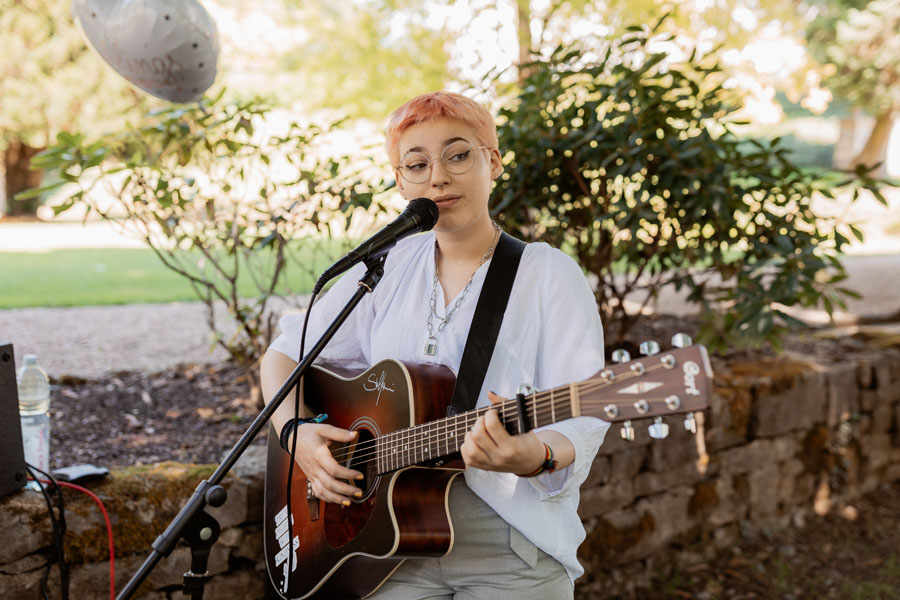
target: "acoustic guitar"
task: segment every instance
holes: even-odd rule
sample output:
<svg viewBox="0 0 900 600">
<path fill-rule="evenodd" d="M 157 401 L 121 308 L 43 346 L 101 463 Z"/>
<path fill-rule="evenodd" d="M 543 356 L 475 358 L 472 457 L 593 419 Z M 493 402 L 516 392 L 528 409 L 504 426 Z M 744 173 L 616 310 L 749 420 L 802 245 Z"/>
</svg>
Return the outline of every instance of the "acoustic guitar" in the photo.
<svg viewBox="0 0 900 600">
<path fill-rule="evenodd" d="M 447 367 L 384 360 L 358 375 L 315 367 L 303 379 L 304 402 L 315 413 L 327 413 L 330 425 L 360 432 L 356 441 L 348 444 L 331 444 L 332 455 L 342 464 L 365 474 L 364 480 L 354 482 L 363 493 L 348 506 L 321 501 L 311 496 L 303 470 L 295 466 L 291 483 L 291 519 L 294 527 L 288 527 L 287 480 L 291 456 L 280 447 L 277 434 L 270 429 L 265 491 L 264 540 L 267 569 L 274 588 L 285 598 L 356 599 L 372 593 L 408 558 L 445 556 L 453 547 L 453 527 L 448 510 L 449 485 L 463 469 L 457 458 L 466 433 L 489 408 L 481 408 L 446 417 L 456 378 Z M 669 432 L 663 416 L 686 414 L 685 427 L 695 428 L 693 413 L 707 407 L 712 374 L 705 347 L 691 346 L 607 367 L 588 380 L 507 400 L 493 406 L 512 435 L 577 416 L 594 416 L 610 422 L 624 422 L 622 438 L 634 440 L 633 420 L 655 418 L 649 429 L 651 437 L 662 438 Z"/>
</svg>

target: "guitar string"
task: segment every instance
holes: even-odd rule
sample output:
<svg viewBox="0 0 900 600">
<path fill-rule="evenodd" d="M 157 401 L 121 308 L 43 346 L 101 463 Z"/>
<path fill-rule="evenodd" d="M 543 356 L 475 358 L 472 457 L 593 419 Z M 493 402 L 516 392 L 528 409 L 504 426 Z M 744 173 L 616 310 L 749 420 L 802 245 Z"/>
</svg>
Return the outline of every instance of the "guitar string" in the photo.
<svg viewBox="0 0 900 600">
<path fill-rule="evenodd" d="M 426 453 L 431 457 L 430 450 L 436 447 L 440 452 L 441 442 L 448 450 L 451 443 L 455 445 L 454 451 L 458 450 L 459 443 L 470 429 L 470 418 L 472 423 L 493 407 L 483 407 L 466 419 L 447 426 L 442 433 L 440 427 L 434 427 L 429 430 L 410 431 L 402 433 L 387 443 L 394 445 L 401 455 L 408 454 L 417 458 L 418 454 L 422 454 L 422 460 L 427 460 Z M 372 448 L 372 441 L 354 449 L 340 448 L 333 455 L 338 461 L 345 460 L 352 455 L 355 461 L 362 464 L 366 462 L 361 460 L 378 454 L 378 448 Z M 528 417 L 528 421 L 537 420 L 543 423 L 543 418 L 555 413 L 556 421 L 571 418 L 571 406 L 550 407 L 545 403 L 534 410 L 533 414 Z M 649 406 L 648 415 L 637 415 L 634 419 L 642 419 L 654 416 L 670 416 L 688 411 L 664 410 L 662 415 L 652 413 L 658 406 L 668 408 L 663 397 L 644 398 Z M 501 420 L 506 421 L 508 416 L 516 417 L 517 407 L 499 407 Z M 582 404 L 590 407 L 610 404 L 605 400 L 584 400 Z M 383 453 L 389 461 L 394 454 Z M 512 409 L 512 415 L 508 415 L 506 409 Z M 434 437 L 440 431 L 440 437 Z M 340 450 L 349 450 L 342 454 Z M 515 422 L 512 418 L 509 422 Z"/>
<path fill-rule="evenodd" d="M 402 466 L 410 466 L 420 461 L 415 458 L 415 451 L 428 447 L 439 446 L 440 442 L 435 442 L 420 444 L 415 440 L 411 440 L 405 449 L 398 444 L 399 455 L 391 455 L 385 454 L 379 459 L 377 452 L 354 456 L 354 459 L 365 458 L 365 460 L 354 460 L 354 465 L 357 466 L 370 464 L 379 460 L 383 460 L 389 463 L 396 463 Z M 448 449 L 451 443 L 456 445 L 454 452 L 458 450 L 459 443 L 463 440 L 469 429 L 457 430 L 452 437 L 446 443 Z M 665 398 L 644 398 L 651 405 L 658 402 L 664 404 Z M 408 459 L 414 459 L 412 463 L 407 464 Z M 603 404 L 603 402 L 597 401 L 596 404 Z M 422 460 L 431 460 L 424 457 Z"/>
<path fill-rule="evenodd" d="M 377 442 L 396 435 L 396 439 L 389 442 L 399 446 L 401 440 L 406 441 L 406 448 L 398 448 L 405 452 L 413 451 L 439 444 L 444 438 L 428 442 L 416 438 L 420 436 L 433 434 L 441 430 L 441 426 L 431 426 L 430 430 L 419 425 L 412 428 L 391 432 L 352 447 L 344 446 L 332 452 L 332 456 L 339 462 L 344 461 L 351 456 L 358 460 L 378 453 Z M 565 385 L 561 391 L 548 390 L 527 396 L 525 402 L 527 408 L 531 408 L 531 414 L 525 417 L 530 421 L 541 420 L 548 415 L 559 413 L 562 418 L 571 418 L 570 405 L 556 407 L 557 402 L 568 401 L 571 394 Z M 498 404 L 473 410 L 456 417 L 454 423 L 447 422 L 446 431 L 455 433 L 454 439 L 463 436 L 469 429 L 469 418 L 473 422 L 483 414 L 492 409 L 500 411 L 502 417 L 506 417 L 508 412 L 512 413 L 514 423 L 518 410 L 518 402 L 514 398 Z M 577 384 L 581 393 L 589 393 L 608 386 L 613 382 L 598 378 L 593 378 Z M 617 376 L 616 381 L 624 383 L 643 374 L 631 371 Z M 598 404 L 610 404 L 610 401 L 584 399 L 580 403 L 585 406 L 592 406 Z M 646 368 L 643 373 L 665 367 L 661 363 Z M 661 401 L 665 399 L 645 399 L 648 403 Z M 403 435 L 408 435 L 409 439 L 403 440 Z M 460 433 L 460 424 L 465 428 Z M 670 410 L 668 414 L 679 414 Z M 646 418 L 642 415 L 638 418 Z"/>
<path fill-rule="evenodd" d="M 377 442 L 391 436 L 395 438 L 387 443 L 400 446 L 405 440 L 407 448 L 399 448 L 404 452 L 414 451 L 441 443 L 439 441 L 419 443 L 418 437 L 440 431 L 441 426 L 432 426 L 431 431 L 419 425 L 414 427 L 385 434 L 375 439 L 359 444 L 354 447 L 344 446 L 332 452 L 332 456 L 340 463 L 352 455 L 358 460 L 378 453 Z M 566 405 L 556 406 L 557 402 L 568 402 L 570 394 L 568 385 L 557 391 L 548 390 L 527 396 L 525 401 L 526 407 L 532 409 L 532 414 L 526 416 L 530 422 L 556 412 L 566 418 L 571 418 L 570 407 Z M 518 402 L 514 398 L 498 404 L 473 410 L 456 417 L 452 424 L 449 420 L 445 428 L 448 434 L 452 431 L 456 434 L 454 438 L 462 436 L 470 429 L 469 419 L 475 420 L 491 409 L 498 409 L 505 418 L 510 411 L 515 420 L 518 410 Z M 593 378 L 577 384 L 581 393 L 589 393 L 609 386 L 612 382 L 599 378 Z M 616 380 L 621 383 L 643 375 L 632 371 L 617 375 Z M 593 406 L 597 404 L 610 404 L 610 401 L 585 399 L 580 402 L 584 406 Z M 665 367 L 660 363 L 646 368 L 644 373 Z M 669 414 L 680 414 L 669 410 Z M 422 428 L 415 432 L 415 427 Z M 658 401 L 654 399 L 647 402 Z"/>
<path fill-rule="evenodd" d="M 451 440 L 455 443 L 464 437 L 470 428 L 470 420 L 474 421 L 493 407 L 499 410 L 501 419 L 505 422 L 510 415 L 509 423 L 517 421 L 517 409 L 516 402 L 512 401 L 499 405 L 485 407 L 471 412 L 464 422 L 460 420 L 444 428 L 438 427 L 417 430 L 403 430 L 382 436 L 379 440 L 394 435 L 395 439 L 388 441 L 404 454 L 412 452 L 415 457 L 422 449 L 439 448 L 442 441 L 447 448 Z M 552 403 L 544 402 L 531 406 L 532 414 L 525 417 L 530 421 L 538 421 L 542 425 L 544 417 L 553 416 L 556 421 L 571 418 L 571 406 L 567 403 L 556 406 L 557 398 Z M 668 409 L 664 398 L 643 398 L 649 405 L 648 415 L 637 415 L 634 419 L 642 419 L 654 416 L 670 416 L 692 411 Z M 377 447 L 371 453 L 373 441 L 351 448 L 338 448 L 333 455 L 337 460 L 344 460 L 352 454 L 356 461 L 378 453 Z M 587 400 L 580 402 L 584 406 L 593 407 L 599 405 L 609 405 L 608 400 Z M 657 405 L 666 407 L 662 414 L 652 414 Z M 435 439 L 435 433 L 447 434 Z M 422 451 L 424 461 L 426 452 Z M 341 450 L 347 450 L 343 455 Z M 393 455 L 383 454 L 388 457 Z"/>
</svg>

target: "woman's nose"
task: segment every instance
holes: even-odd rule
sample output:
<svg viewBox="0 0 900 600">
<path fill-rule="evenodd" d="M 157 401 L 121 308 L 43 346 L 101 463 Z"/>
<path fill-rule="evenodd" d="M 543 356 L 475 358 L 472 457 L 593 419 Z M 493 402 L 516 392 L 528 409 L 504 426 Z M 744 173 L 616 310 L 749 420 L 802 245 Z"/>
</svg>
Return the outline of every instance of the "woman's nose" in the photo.
<svg viewBox="0 0 900 600">
<path fill-rule="evenodd" d="M 430 181 L 432 186 L 441 187 L 449 183 L 450 178 L 448 173 L 445 168 L 442 160 L 439 158 L 431 161 L 431 174 Z"/>
</svg>

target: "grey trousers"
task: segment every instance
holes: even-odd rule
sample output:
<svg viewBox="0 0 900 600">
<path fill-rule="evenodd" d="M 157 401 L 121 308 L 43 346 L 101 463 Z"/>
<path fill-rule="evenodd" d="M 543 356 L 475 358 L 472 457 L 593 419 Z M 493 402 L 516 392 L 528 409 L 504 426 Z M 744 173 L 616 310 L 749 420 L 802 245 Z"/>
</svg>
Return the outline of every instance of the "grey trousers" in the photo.
<svg viewBox="0 0 900 600">
<path fill-rule="evenodd" d="M 404 562 L 387 581 L 367 599 L 384 600 L 565 600 L 573 598 L 573 587 L 565 569 L 560 563 L 539 549 L 519 532 L 508 524 L 468 488 L 461 474 L 451 486 L 449 501 L 455 536 L 453 549 L 446 557 L 435 559 L 410 559 Z"/>
</svg>

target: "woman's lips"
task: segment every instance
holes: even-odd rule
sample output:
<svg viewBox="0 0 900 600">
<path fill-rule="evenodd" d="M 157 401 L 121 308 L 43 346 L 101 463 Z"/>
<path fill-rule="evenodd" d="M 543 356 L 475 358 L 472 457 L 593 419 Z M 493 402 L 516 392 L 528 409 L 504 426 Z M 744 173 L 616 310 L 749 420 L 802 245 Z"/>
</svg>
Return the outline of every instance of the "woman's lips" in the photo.
<svg viewBox="0 0 900 600">
<path fill-rule="evenodd" d="M 456 195 L 443 195 L 435 198 L 433 200 L 439 209 L 448 207 L 454 204 L 460 197 Z"/>
</svg>

